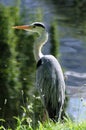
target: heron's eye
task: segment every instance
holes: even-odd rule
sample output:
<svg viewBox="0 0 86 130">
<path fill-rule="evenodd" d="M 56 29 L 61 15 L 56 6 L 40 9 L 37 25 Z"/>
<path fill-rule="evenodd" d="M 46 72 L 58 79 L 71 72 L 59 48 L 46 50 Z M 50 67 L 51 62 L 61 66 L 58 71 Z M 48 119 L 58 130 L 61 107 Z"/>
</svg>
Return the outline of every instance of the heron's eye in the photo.
<svg viewBox="0 0 86 130">
<path fill-rule="evenodd" d="M 33 28 L 36 28 L 35 24 L 34 26 L 33 24 Z"/>
</svg>

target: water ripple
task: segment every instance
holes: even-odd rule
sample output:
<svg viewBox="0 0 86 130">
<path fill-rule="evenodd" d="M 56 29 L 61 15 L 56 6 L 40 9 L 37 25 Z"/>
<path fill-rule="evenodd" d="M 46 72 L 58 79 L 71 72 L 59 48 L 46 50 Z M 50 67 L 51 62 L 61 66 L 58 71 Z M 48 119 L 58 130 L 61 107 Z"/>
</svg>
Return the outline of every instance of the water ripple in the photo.
<svg viewBox="0 0 86 130">
<path fill-rule="evenodd" d="M 67 71 L 66 70 L 65 75 L 70 76 L 72 76 L 78 78 L 84 78 L 82 79 L 86 78 L 86 73 L 81 73 L 73 71 Z"/>
</svg>

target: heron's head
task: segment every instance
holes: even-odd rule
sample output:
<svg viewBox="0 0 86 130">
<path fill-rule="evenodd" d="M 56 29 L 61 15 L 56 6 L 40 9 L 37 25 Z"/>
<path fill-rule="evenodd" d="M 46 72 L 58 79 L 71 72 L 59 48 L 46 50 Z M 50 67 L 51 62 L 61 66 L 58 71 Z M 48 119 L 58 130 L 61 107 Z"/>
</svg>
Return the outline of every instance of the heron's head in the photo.
<svg viewBox="0 0 86 130">
<path fill-rule="evenodd" d="M 39 22 L 34 22 L 36 23 L 32 23 L 31 25 L 25 25 L 19 26 L 15 26 L 12 28 L 19 29 L 33 32 L 41 33 L 41 32 L 46 30 L 44 24 Z"/>
</svg>

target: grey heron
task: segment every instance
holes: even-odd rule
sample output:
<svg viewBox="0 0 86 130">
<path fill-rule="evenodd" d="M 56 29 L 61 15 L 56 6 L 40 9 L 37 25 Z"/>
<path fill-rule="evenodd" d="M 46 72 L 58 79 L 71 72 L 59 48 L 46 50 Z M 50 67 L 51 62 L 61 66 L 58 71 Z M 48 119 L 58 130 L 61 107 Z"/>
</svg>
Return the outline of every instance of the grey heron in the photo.
<svg viewBox="0 0 86 130">
<path fill-rule="evenodd" d="M 37 63 L 36 80 L 36 85 L 42 100 L 42 102 L 46 109 L 50 118 L 53 119 L 60 119 L 61 117 L 63 107 L 65 99 L 65 83 L 63 74 L 62 69 L 58 61 L 54 56 L 50 55 L 43 55 L 42 51 L 41 51 L 44 44 L 47 42 L 48 38 L 48 33 L 46 29 L 44 24 L 39 22 L 36 22 L 29 25 L 15 26 L 12 28 L 18 29 L 22 29 L 24 30 L 38 33 L 39 37 L 36 40 L 34 44 L 34 48 L 33 50 L 35 59 Z"/>
</svg>

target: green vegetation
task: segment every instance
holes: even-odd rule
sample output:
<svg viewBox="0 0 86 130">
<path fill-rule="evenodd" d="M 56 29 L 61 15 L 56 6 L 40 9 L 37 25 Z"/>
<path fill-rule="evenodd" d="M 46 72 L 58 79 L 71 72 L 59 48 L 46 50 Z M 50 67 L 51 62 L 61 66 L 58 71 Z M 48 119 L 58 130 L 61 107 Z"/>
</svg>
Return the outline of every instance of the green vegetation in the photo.
<svg viewBox="0 0 86 130">
<path fill-rule="evenodd" d="M 14 108 L 13 103 L 14 101 L 14 104 L 18 103 L 16 101 L 16 97 L 18 93 L 16 92 L 18 92 L 18 88 L 20 87 L 19 79 L 18 78 L 19 74 L 19 70 L 18 65 L 16 59 L 16 57 L 17 53 L 15 47 L 16 49 L 16 43 L 15 45 L 17 38 L 12 28 L 10 28 L 14 25 L 15 19 L 14 21 L 15 15 L 16 13 L 12 15 L 11 14 L 11 9 L 16 12 L 16 8 L 13 8 L 13 9 L 9 7 L 5 8 L 4 6 L 0 5 L 0 31 L 1 29 L 0 34 L 0 109 L 1 107 L 0 113 L 0 117 L 5 118 L 3 117 L 9 118 L 7 114 L 8 113 L 10 113 L 9 117 L 10 116 L 14 113 L 13 111 L 15 111 L 16 109 L 14 110 L 14 109 L 16 106 L 16 104 Z M 12 112 L 11 110 L 12 110 L 13 110 Z"/>
<path fill-rule="evenodd" d="M 26 118 L 22 117 L 24 118 L 14 117 L 14 120 L 16 120 L 15 126 L 15 130 L 86 130 L 86 122 L 76 123 L 73 122 L 69 119 L 65 119 L 65 121 L 63 122 L 56 122 L 56 123 L 50 120 L 47 121 L 42 123 L 41 123 L 39 120 L 37 124 L 39 125 L 34 128 L 32 126 L 32 122 L 31 118 L 27 117 L 29 118 Z M 13 130 L 10 126 L 7 128 L 6 128 L 2 125 L 1 127 L 0 125 L 0 130 Z M 5 122 L 4 120 L 0 120 L 0 121 Z"/>
<path fill-rule="evenodd" d="M 25 24 L 23 22 L 25 18 L 25 7 L 23 12 L 20 16 L 20 7 L 18 2 L 18 4 L 14 3 L 18 6 L 4 6 L 0 4 L 0 51 L 0 119 L 5 119 L 2 121 L 6 120 L 5 125 L 7 128 L 12 122 L 12 128 L 16 127 L 15 126 L 15 122 L 12 117 L 14 116 L 22 118 L 25 113 L 25 117 L 26 119 L 29 115 L 30 116 L 32 121 L 32 125 L 34 128 L 37 124 L 38 120 L 42 121 L 43 117 L 44 109 L 39 96 L 34 86 L 35 86 L 35 74 L 36 66 L 33 54 L 33 44 L 36 37 L 36 34 L 33 38 L 33 35 L 29 34 L 29 35 L 24 31 L 19 30 L 15 30 L 11 27 L 16 25 Z M 42 12 L 43 12 L 39 7 L 37 10 L 37 16 L 33 15 L 33 21 L 43 21 L 43 16 Z M 52 36 L 53 37 L 52 33 L 53 33 L 51 30 L 51 40 L 55 41 L 55 47 L 56 47 L 58 43 L 54 39 L 55 38 L 56 38 L 56 30 L 55 31 L 56 24 L 53 24 L 52 27 L 53 29 L 55 37 L 53 39 Z M 32 103 L 33 110 L 29 112 L 27 111 L 26 113 L 20 109 L 20 106 L 24 106 L 24 108 L 28 109 L 29 105 L 30 107 Z M 57 51 L 55 50 L 54 54 L 58 52 L 58 48 Z M 32 19 L 32 15 L 29 15 L 29 19 L 31 17 Z M 0 121 L 0 125 L 4 124 L 4 121 L 2 124 Z"/>
<path fill-rule="evenodd" d="M 50 31 L 50 38 L 51 36 L 50 42 L 52 46 L 51 47 L 51 54 L 55 56 L 56 57 L 58 57 L 59 45 L 59 39 L 58 41 L 59 37 L 58 39 L 58 34 L 57 21 L 53 20 L 55 21 L 51 24 Z"/>
</svg>

